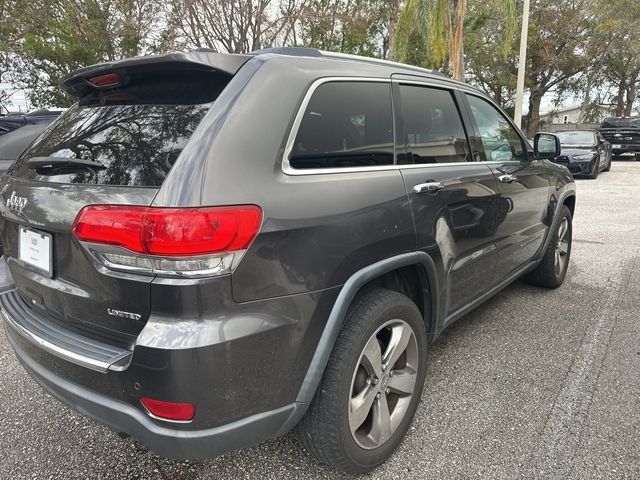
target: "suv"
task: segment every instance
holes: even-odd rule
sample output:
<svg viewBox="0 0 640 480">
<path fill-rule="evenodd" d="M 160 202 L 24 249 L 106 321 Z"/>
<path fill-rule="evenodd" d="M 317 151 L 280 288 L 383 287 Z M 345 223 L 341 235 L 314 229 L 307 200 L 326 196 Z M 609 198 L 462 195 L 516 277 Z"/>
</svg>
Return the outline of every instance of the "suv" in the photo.
<svg viewBox="0 0 640 480">
<path fill-rule="evenodd" d="M 602 123 L 599 129 L 600 134 L 609 142 L 612 144 L 612 155 L 618 155 L 624 153 L 636 153 L 636 160 L 640 160 L 640 116 L 632 117 L 610 117 L 605 119 Z"/>
<path fill-rule="evenodd" d="M 575 185 L 567 169 L 545 160 L 559 155 L 559 140 L 551 134 L 537 134 L 534 149 L 502 111 L 480 91 L 422 69 L 394 63 L 309 50 L 277 49 L 233 56 L 207 51 L 145 57 L 93 66 L 71 73 L 62 88 L 79 99 L 18 160 L 0 182 L 2 245 L 15 288 L 0 297 L 8 339 L 25 369 L 53 396 L 118 432 L 132 435 L 162 456 L 177 458 L 210 457 L 295 430 L 303 445 L 325 462 L 350 472 L 365 472 L 384 462 L 399 444 L 411 423 L 424 387 L 426 348 L 447 326 L 524 274 L 534 284 L 554 288 L 563 283 L 571 249 Z"/>
</svg>

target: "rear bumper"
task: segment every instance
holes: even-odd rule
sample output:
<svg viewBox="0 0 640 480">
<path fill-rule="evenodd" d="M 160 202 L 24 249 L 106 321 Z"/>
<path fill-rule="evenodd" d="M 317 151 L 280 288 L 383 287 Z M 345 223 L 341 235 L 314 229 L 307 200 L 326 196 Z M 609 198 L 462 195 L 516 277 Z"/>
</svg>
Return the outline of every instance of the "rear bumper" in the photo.
<svg viewBox="0 0 640 480">
<path fill-rule="evenodd" d="M 115 345 L 84 336 L 70 328 L 63 322 L 55 321 L 41 311 L 31 308 L 20 296 L 16 289 L 0 294 L 0 300 L 1 314 L 6 323 L 30 342 L 58 357 L 90 369 L 104 373 L 108 370 L 119 371 L 125 370 L 131 361 L 132 351 L 124 345 Z"/>
<path fill-rule="evenodd" d="M 54 349 L 47 349 L 30 335 L 36 332 L 41 337 L 61 334 L 53 318 L 23 318 L 22 309 L 0 302 L 7 337 L 19 360 L 31 376 L 48 392 L 81 413 L 112 429 L 135 437 L 152 450 L 165 457 L 184 459 L 208 458 L 234 449 L 246 447 L 289 431 L 306 411 L 308 403 L 295 401 L 323 328 L 340 288 L 275 298 L 243 304 L 220 302 L 214 304 L 216 316 L 202 316 L 204 304 L 202 296 L 180 302 L 163 290 L 166 305 L 198 308 L 200 314 L 181 318 L 161 309 L 165 305 L 159 300 L 159 313 L 149 320 L 136 341 L 131 360 L 122 370 L 92 368 Z M 186 423 L 171 423 L 149 416 L 140 403 L 141 396 L 168 401 L 193 403 L 197 408 L 193 421 Z M 207 291 L 227 296 L 221 285 L 229 282 L 218 278 L 217 289 L 208 284 Z M 71 336 L 50 338 L 68 347 Z M 11 295 L 12 283 L 8 275 L 5 289 L 4 296 Z M 180 292 L 187 295 L 194 289 L 182 284 Z"/>
<path fill-rule="evenodd" d="M 11 327 L 7 324 L 6 329 L 7 337 L 21 363 L 28 372 L 47 392 L 79 412 L 116 431 L 129 434 L 140 440 L 143 444 L 163 457 L 181 459 L 196 459 L 213 457 L 234 449 L 243 448 L 287 432 L 294 426 L 304 413 L 307 405 L 294 403 L 280 408 L 258 414 L 224 425 L 212 428 L 196 430 L 180 430 L 160 425 L 140 410 L 125 402 L 120 401 L 74 383 L 49 371 L 32 358 L 20 345 Z"/>
</svg>

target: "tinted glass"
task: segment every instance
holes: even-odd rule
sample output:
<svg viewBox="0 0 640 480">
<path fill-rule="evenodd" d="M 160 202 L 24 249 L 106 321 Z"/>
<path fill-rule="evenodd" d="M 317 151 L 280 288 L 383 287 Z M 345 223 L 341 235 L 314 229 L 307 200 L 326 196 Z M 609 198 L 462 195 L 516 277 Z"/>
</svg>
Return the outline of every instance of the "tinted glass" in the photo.
<svg viewBox="0 0 640 480">
<path fill-rule="evenodd" d="M 398 164 L 413 164 L 455 162 L 465 161 L 469 151 L 467 140 L 459 113 L 450 91 L 425 87 L 409 85 L 400 85 L 400 94 L 407 154 L 399 157 Z"/>
<path fill-rule="evenodd" d="M 508 122 L 506 118 L 498 109 L 488 102 L 478 97 L 471 95 L 467 95 L 472 114 L 478 127 L 484 149 L 484 159 L 487 161 L 498 161 L 521 160 L 527 159 L 522 139 L 513 126 Z"/>
<path fill-rule="evenodd" d="M 390 87 L 388 83 L 358 82 L 329 82 L 319 86 L 314 93 L 306 109 L 296 137 L 290 159 L 291 167 L 301 169 L 361 167 L 393 164 L 393 130 Z"/>
<path fill-rule="evenodd" d="M 137 186 L 160 186 L 196 127 L 212 104 L 207 103 L 192 105 L 116 105 L 83 107 L 76 105 L 63 114 L 47 133 L 41 137 L 24 152 L 11 174 L 27 178 L 51 182 Z M 56 170 L 47 175 L 41 175 L 26 166 L 26 160 L 33 157 L 60 157 L 88 159 L 100 163 L 104 169 Z"/>
<path fill-rule="evenodd" d="M 596 145 L 596 138 L 593 132 L 585 131 L 567 131 L 565 132 L 560 132 L 556 134 L 560 138 L 561 145 L 566 146 L 574 145 L 575 146 L 592 146 Z"/>
</svg>

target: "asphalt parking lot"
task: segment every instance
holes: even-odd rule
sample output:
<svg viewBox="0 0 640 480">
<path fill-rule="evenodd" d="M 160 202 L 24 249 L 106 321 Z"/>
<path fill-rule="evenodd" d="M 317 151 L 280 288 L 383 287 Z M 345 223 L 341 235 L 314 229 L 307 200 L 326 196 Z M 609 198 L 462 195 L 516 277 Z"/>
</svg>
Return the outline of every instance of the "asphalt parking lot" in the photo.
<svg viewBox="0 0 640 480">
<path fill-rule="evenodd" d="M 426 388 L 412 430 L 392 460 L 365 478 L 379 479 L 400 478 L 640 478 L 640 161 L 616 160 L 610 173 L 602 173 L 597 180 L 579 180 L 572 257 L 566 283 L 558 290 L 548 291 L 517 282 L 447 330 L 429 352 Z M 18 364 L 3 335 L 0 339 L 0 479 L 64 478 L 173 479 L 275 479 L 348 478 L 318 463 L 289 436 L 205 462 L 178 462 L 161 459 L 132 439 L 122 440 L 113 433 L 65 407 L 42 391 Z"/>
</svg>

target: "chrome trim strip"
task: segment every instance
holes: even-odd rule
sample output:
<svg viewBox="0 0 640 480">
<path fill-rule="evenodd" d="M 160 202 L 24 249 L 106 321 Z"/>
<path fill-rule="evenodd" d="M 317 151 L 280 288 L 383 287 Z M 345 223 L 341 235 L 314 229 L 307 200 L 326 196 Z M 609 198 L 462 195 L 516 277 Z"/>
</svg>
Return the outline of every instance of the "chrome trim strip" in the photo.
<svg viewBox="0 0 640 480">
<path fill-rule="evenodd" d="M 169 278 L 194 279 L 226 275 L 233 272 L 244 256 L 247 249 L 195 256 L 175 257 L 167 257 L 138 254 L 127 249 L 112 245 L 78 241 L 88 253 L 96 266 L 105 268 L 111 271 L 132 274 L 150 276 L 159 276 Z M 202 270 L 183 271 L 162 269 L 153 267 L 141 267 L 130 265 L 123 265 L 109 261 L 107 254 L 115 254 L 149 261 L 151 263 L 165 261 L 184 261 L 213 258 L 220 258 L 220 266 L 212 269 Z"/>
<path fill-rule="evenodd" d="M 128 366 L 128 362 L 122 365 L 122 360 L 132 356 L 132 352 L 128 352 L 124 353 L 109 363 L 98 360 L 78 354 L 62 348 L 34 334 L 13 320 L 3 308 L 0 311 L 2 318 L 17 332 L 27 340 L 53 355 L 78 365 L 103 373 L 107 373 L 107 371 L 124 371 Z"/>
<path fill-rule="evenodd" d="M 297 112 L 286 142 L 282 160 L 282 170 L 285 175 L 295 176 L 367 172 L 375 172 L 422 168 L 433 168 L 466 165 L 479 162 L 455 162 L 428 164 L 417 164 L 373 166 L 341 168 L 307 169 L 297 169 L 292 167 L 289 160 L 293 149 L 295 140 L 306 109 L 311 98 L 319 86 L 325 83 L 341 81 L 350 82 L 355 81 L 385 83 L 403 83 L 421 85 L 454 91 L 455 88 L 438 83 L 426 81 L 419 79 L 404 79 L 365 77 L 322 77 L 313 82 L 307 91 Z"/>
<path fill-rule="evenodd" d="M 157 416 L 149 411 L 146 407 L 141 401 L 140 404 L 142 407 L 144 412 L 150 417 L 156 420 L 168 423 L 175 424 L 187 424 L 192 423 L 193 419 L 189 420 L 179 420 L 169 419 Z"/>
</svg>

